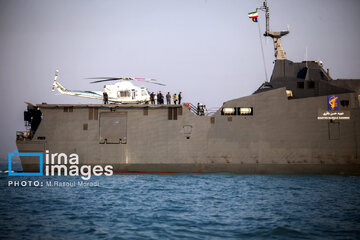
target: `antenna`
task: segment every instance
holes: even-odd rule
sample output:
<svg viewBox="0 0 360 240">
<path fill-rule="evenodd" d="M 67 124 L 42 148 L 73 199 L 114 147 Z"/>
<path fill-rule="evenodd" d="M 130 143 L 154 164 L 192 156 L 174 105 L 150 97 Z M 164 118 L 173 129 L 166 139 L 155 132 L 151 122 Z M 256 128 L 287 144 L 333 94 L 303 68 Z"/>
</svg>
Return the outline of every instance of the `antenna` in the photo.
<svg viewBox="0 0 360 240">
<path fill-rule="evenodd" d="M 261 48 L 262 55 L 264 67 L 264 70 L 266 82 L 268 82 L 268 80 L 266 66 L 264 51 L 263 46 L 261 35 L 261 31 L 259 22 L 257 22 L 259 33 L 259 37 Z"/>
<path fill-rule="evenodd" d="M 259 37 L 261 48 L 262 55 L 264 67 L 264 70 L 266 82 L 268 82 L 267 72 L 266 67 L 265 57 L 264 54 L 263 45 L 261 37 L 261 33 L 260 24 L 257 20 L 257 23 L 259 31 Z M 270 31 L 269 30 L 269 16 L 268 9 L 267 5 L 266 0 L 265 0 L 262 7 L 258 8 L 256 8 L 256 11 L 260 10 L 264 11 L 265 9 L 266 13 L 266 32 Z"/>
<path fill-rule="evenodd" d="M 269 9 L 267 5 L 267 1 L 265 0 L 263 4 L 263 8 L 265 9 L 266 23 L 266 29 L 265 34 L 266 34 L 270 31 L 269 26 Z"/>
<path fill-rule="evenodd" d="M 290 32 L 288 27 L 287 31 L 283 31 L 277 32 L 270 31 L 269 22 L 270 15 L 269 12 L 269 7 L 267 6 L 267 2 L 266 0 L 263 2 L 263 6 L 255 9 L 265 11 L 266 23 L 266 30 L 264 34 L 264 36 L 267 36 L 273 38 L 275 55 L 277 61 L 278 60 L 285 60 L 286 58 L 286 54 L 284 50 L 280 39 L 281 37 L 286 35 Z"/>
<path fill-rule="evenodd" d="M 261 11 L 265 11 L 266 23 L 266 29 L 264 35 L 264 36 L 268 36 L 267 34 L 269 31 L 269 9 L 267 5 L 267 1 L 266 0 L 263 2 L 263 6 L 262 6 L 258 8 L 256 8 L 256 11 L 261 10 Z"/>
</svg>

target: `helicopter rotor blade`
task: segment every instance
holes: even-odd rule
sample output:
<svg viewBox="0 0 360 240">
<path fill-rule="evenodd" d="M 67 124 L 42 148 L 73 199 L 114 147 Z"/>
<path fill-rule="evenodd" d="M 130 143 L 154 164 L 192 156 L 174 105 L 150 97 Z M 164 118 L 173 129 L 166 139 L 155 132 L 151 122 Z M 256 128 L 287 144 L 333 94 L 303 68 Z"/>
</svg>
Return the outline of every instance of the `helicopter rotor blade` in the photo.
<svg viewBox="0 0 360 240">
<path fill-rule="evenodd" d="M 91 83 L 96 83 L 110 81 L 123 80 L 127 80 L 129 81 L 134 79 L 130 78 L 117 78 L 113 77 L 109 78 L 104 78 L 98 77 L 100 78 L 86 78 L 89 79 L 101 79 L 96 81 L 90 82 Z"/>
<path fill-rule="evenodd" d="M 93 83 L 98 83 L 102 82 L 111 81 L 120 80 L 118 79 L 104 79 L 106 80 L 101 80 L 89 82 L 92 84 Z"/>
<path fill-rule="evenodd" d="M 163 86 L 167 86 L 166 85 L 158 82 L 157 81 L 156 79 L 148 78 L 134 78 L 126 77 L 128 78 L 111 77 L 94 77 L 90 78 L 85 78 L 88 79 L 98 79 L 100 80 L 89 82 L 92 83 L 97 83 L 111 81 L 122 80 L 131 81 L 133 80 L 141 82 L 145 82 L 154 84 Z"/>
<path fill-rule="evenodd" d="M 165 86 L 167 85 L 160 83 L 156 82 L 144 81 L 145 82 L 158 85 Z"/>
<path fill-rule="evenodd" d="M 145 82 L 159 85 L 163 86 L 167 86 L 165 84 L 159 83 L 158 83 L 156 79 L 142 78 L 134 78 L 134 80 L 142 82 Z"/>
<path fill-rule="evenodd" d="M 87 78 L 83 78 L 86 79 L 100 79 L 98 80 L 104 79 L 102 80 L 109 79 L 119 79 L 116 77 L 91 77 Z"/>
</svg>

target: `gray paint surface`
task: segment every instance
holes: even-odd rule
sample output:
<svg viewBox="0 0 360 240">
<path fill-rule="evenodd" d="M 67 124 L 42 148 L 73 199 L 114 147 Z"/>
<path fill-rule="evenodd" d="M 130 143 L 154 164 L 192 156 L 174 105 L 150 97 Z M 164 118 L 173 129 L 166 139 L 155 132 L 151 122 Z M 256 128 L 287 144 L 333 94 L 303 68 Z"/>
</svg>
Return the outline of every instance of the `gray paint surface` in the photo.
<svg viewBox="0 0 360 240">
<path fill-rule="evenodd" d="M 254 115 L 238 116 L 221 115 L 220 110 L 211 117 L 195 115 L 184 106 L 152 105 L 91 105 L 98 109 L 100 119 L 90 119 L 88 105 L 72 105 L 73 111 L 65 113 L 64 108 L 71 105 L 38 105 L 43 114 L 43 119 L 33 139 L 17 141 L 19 152 L 30 151 L 41 148 L 48 149 L 52 153 L 78 153 L 81 165 L 113 165 L 115 172 L 218 172 L 255 173 L 275 173 L 360 174 L 360 161 L 359 157 L 360 147 L 360 113 L 358 93 L 347 93 L 338 95 L 340 99 L 348 99 L 352 103 L 346 109 L 352 115 L 350 120 L 337 121 L 339 129 L 335 141 L 331 136 L 331 122 L 317 119 L 318 109 L 327 109 L 327 96 L 312 97 L 289 100 L 284 87 L 225 102 L 224 107 L 253 107 Z M 106 127 L 100 124 L 101 116 L 112 117 L 122 122 L 126 127 L 126 142 L 112 140 L 108 143 L 102 139 L 100 129 Z M 36 171 L 39 165 L 22 158 L 23 168 L 27 171 Z M 169 108 L 177 110 L 177 120 L 169 120 Z M 191 126 L 191 132 L 183 130 L 187 126 Z M 84 131 L 83 124 L 88 124 L 88 129 Z M 108 124 L 109 130 L 113 129 L 113 124 Z M 124 124 L 123 116 L 127 116 L 126 124 Z"/>
</svg>

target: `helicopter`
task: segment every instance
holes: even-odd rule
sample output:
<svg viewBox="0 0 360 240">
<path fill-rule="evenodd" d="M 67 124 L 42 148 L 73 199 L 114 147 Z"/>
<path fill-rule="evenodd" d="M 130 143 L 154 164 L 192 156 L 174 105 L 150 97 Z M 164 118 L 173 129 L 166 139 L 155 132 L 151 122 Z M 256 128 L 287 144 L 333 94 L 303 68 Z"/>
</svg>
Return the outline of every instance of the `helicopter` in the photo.
<svg viewBox="0 0 360 240">
<path fill-rule="evenodd" d="M 104 85 L 104 91 L 92 91 L 72 90 L 68 90 L 57 81 L 59 72 L 60 71 L 56 70 L 53 84 L 52 91 L 55 91 L 55 87 L 61 94 L 87 98 L 103 100 L 105 92 L 108 96 L 108 101 L 115 103 L 143 103 L 147 104 L 150 100 L 150 95 L 146 87 L 139 87 L 134 85 L 129 81 L 135 81 L 146 82 L 163 86 L 166 85 L 161 83 L 156 82 L 156 79 L 140 78 L 133 78 L 103 77 L 87 78 L 90 79 L 99 79 L 89 83 L 96 83 L 110 81 L 120 81 L 112 85 Z"/>
</svg>

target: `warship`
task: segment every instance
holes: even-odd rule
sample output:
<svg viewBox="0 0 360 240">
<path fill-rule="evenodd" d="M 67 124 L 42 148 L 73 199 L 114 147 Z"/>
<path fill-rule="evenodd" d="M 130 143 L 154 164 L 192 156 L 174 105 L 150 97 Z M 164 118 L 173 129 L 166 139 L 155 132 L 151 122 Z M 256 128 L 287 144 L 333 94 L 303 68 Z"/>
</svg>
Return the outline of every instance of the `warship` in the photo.
<svg viewBox="0 0 360 240">
<path fill-rule="evenodd" d="M 29 131 L 17 131 L 16 145 L 19 153 L 45 152 L 70 154 L 75 153 L 79 156 L 79 165 L 111 165 L 115 173 L 201 173 L 224 172 L 247 174 L 360 174 L 360 79 L 332 79 L 328 71 L 324 69 L 321 61 L 310 61 L 294 62 L 287 59 L 281 40 L 290 30 L 275 32 L 269 30 L 269 9 L 265 0 L 263 7 L 256 9 L 265 11 L 266 21 L 266 30 L 264 35 L 273 39 L 275 56 L 274 67 L 270 81 L 266 81 L 251 95 L 227 101 L 212 115 L 205 114 L 191 104 L 162 105 L 144 104 L 28 104 L 23 116 Z M 38 157 L 20 157 L 24 172 L 38 172 L 40 168 Z"/>
</svg>

